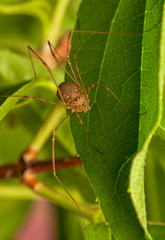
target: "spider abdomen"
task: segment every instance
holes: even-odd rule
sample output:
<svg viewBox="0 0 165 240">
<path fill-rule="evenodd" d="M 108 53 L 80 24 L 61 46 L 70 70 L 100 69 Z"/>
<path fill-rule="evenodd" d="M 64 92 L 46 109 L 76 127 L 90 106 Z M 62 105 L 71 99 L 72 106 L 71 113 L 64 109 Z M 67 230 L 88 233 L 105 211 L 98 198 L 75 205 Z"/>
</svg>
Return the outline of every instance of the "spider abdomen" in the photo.
<svg viewBox="0 0 165 240">
<path fill-rule="evenodd" d="M 83 90 L 83 89 L 74 83 L 70 82 L 64 82 L 59 85 L 59 89 L 61 93 L 63 99 L 61 99 L 60 95 L 57 91 L 57 95 L 60 100 L 63 101 L 66 107 L 67 108 L 72 110 L 72 112 L 86 112 L 90 109 L 89 104 L 89 100 L 88 96 Z"/>
</svg>

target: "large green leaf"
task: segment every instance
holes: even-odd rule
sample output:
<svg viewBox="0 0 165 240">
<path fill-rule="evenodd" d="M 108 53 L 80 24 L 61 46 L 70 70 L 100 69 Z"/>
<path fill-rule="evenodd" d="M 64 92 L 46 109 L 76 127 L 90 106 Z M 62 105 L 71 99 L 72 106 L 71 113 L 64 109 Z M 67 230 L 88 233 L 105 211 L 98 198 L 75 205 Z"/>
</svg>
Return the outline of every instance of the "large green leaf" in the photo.
<svg viewBox="0 0 165 240">
<path fill-rule="evenodd" d="M 93 145 L 85 132 L 84 132 L 75 116 L 71 116 L 71 126 L 76 145 L 77 150 L 81 157 L 86 171 L 95 191 L 96 195 L 99 200 L 107 222 L 109 223 L 115 239 L 145 239 L 146 236 L 151 239 L 151 237 L 147 230 L 145 213 L 144 190 L 144 168 L 145 150 L 140 158 L 140 163 L 136 166 L 138 171 L 132 171 L 131 180 L 131 186 L 133 205 L 127 192 L 129 181 L 130 170 L 134 154 L 141 149 L 143 145 L 157 123 L 159 112 L 158 97 L 161 91 L 161 85 L 158 80 L 159 66 L 161 61 L 159 47 L 163 5 L 164 0 L 157 3 L 153 1 L 132 1 L 128 0 L 120 1 L 104 1 L 104 3 L 97 1 L 90 1 L 84 0 L 79 11 L 77 27 L 81 30 L 100 31 L 118 33 L 128 33 L 126 34 L 114 34 L 110 35 L 81 33 L 76 48 L 77 61 L 84 84 L 86 88 L 91 84 L 96 83 L 108 87 L 118 96 L 121 101 L 134 111 L 143 113 L 147 111 L 145 115 L 139 116 L 131 113 L 120 105 L 106 89 L 95 89 L 91 90 L 90 99 L 91 110 L 86 114 L 79 114 L 88 130 L 91 137 L 103 155 L 99 153 Z M 78 34 L 74 34 L 73 41 L 78 38 Z M 141 180 L 138 185 L 137 179 Z M 134 161 L 135 166 L 138 161 Z M 135 177 L 136 181 L 132 181 Z"/>
<path fill-rule="evenodd" d="M 150 224 L 152 225 L 148 225 L 149 231 L 150 231 L 152 236 L 154 240 L 161 240 L 165 239 L 165 226 L 163 225 L 158 225 Z"/>
<path fill-rule="evenodd" d="M 90 240 L 100 240 L 104 239 L 109 240 L 113 239 L 111 237 L 111 233 L 108 225 L 102 223 L 100 224 L 91 224 L 87 226 L 87 230 L 88 238 Z"/>
<path fill-rule="evenodd" d="M 149 221 L 158 222 L 164 222 L 165 220 L 165 210 L 164 206 L 165 198 L 164 184 L 165 180 L 165 163 L 164 159 L 165 153 L 165 141 L 160 138 L 161 137 L 155 136 L 154 136 L 150 144 L 148 154 L 147 152 L 146 166 L 145 175 L 146 183 L 145 181 L 146 196 L 147 214 L 147 218 Z"/>
<path fill-rule="evenodd" d="M 143 39 L 142 58 L 141 71 L 141 96 L 140 101 L 146 106 L 148 113 L 144 117 L 140 119 L 139 130 L 139 140 L 138 147 L 139 153 L 135 157 L 132 166 L 130 178 L 130 190 L 132 199 L 140 222 L 143 227 L 147 233 L 146 214 L 145 205 L 144 182 L 144 172 L 145 160 L 150 142 L 153 135 L 156 131 L 161 121 L 162 115 L 162 107 L 163 105 L 162 100 L 163 88 L 165 72 L 165 5 L 163 5 L 164 0 L 157 5 L 152 2 L 148 1 L 146 7 L 148 11 L 151 10 L 152 14 L 148 13 L 146 16 L 146 22 L 150 23 L 152 20 L 152 16 L 159 10 L 161 18 L 162 18 L 160 28 L 154 29 L 146 34 Z"/>
</svg>

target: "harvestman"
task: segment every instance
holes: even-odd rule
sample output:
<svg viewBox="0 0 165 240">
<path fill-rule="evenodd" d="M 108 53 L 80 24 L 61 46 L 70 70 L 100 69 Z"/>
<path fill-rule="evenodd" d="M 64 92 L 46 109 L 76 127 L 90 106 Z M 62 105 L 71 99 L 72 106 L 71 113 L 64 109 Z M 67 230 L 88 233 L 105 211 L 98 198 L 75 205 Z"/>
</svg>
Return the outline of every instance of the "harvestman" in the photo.
<svg viewBox="0 0 165 240">
<path fill-rule="evenodd" d="M 63 82 L 58 86 L 56 81 L 50 68 L 46 62 L 29 46 L 27 46 L 35 76 L 36 78 L 36 73 L 34 67 L 32 59 L 31 52 L 39 59 L 49 72 L 57 88 L 57 95 L 59 99 L 64 105 L 60 104 L 38 97 L 20 95 L 2 96 L 0 97 L 12 97 L 29 98 L 50 103 L 66 108 L 72 111 L 66 116 L 64 118 L 55 129 L 53 132 L 52 141 L 52 152 L 53 174 L 59 183 L 64 189 L 74 202 L 78 208 L 81 214 L 85 225 L 84 217 L 78 204 L 65 187 L 56 174 L 55 161 L 55 136 L 58 129 L 65 120 L 74 113 L 75 113 L 77 117 L 91 141 L 99 153 L 103 154 L 97 147 L 89 134 L 82 121 L 78 113 L 83 112 L 85 113 L 90 110 L 89 101 L 90 103 L 90 96 L 89 98 L 91 88 L 96 87 L 102 88 L 108 90 L 116 99 L 121 105 L 129 111 L 137 115 L 143 115 L 144 113 L 140 114 L 133 111 L 120 101 L 120 100 L 108 87 L 97 84 L 93 84 L 88 87 L 88 91 L 85 89 L 79 70 L 76 57 L 75 48 L 78 39 L 75 43 L 73 47 L 73 51 L 74 61 L 79 80 L 77 78 L 74 71 L 69 58 L 71 37 L 73 32 L 82 33 L 108 34 L 119 35 L 128 35 L 128 33 L 115 33 L 105 32 L 91 31 L 75 30 L 71 30 L 69 33 L 67 47 L 67 61 L 73 76 L 66 70 L 56 56 L 55 51 L 59 55 L 54 48 L 52 44 L 48 40 L 48 43 L 51 53 L 55 60 L 74 82 Z M 140 33 L 131 33 L 131 35 L 135 35 Z"/>
</svg>

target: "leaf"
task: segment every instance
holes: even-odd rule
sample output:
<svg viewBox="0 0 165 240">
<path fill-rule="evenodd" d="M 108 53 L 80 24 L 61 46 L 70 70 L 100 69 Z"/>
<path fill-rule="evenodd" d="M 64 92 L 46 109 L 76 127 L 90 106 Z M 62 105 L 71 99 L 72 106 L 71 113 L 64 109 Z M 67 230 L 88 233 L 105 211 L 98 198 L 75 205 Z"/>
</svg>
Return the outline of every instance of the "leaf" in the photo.
<svg viewBox="0 0 165 240">
<path fill-rule="evenodd" d="M 139 155 L 140 162 L 137 167 L 137 172 L 132 170 L 131 181 L 135 178 L 135 181 L 131 182 L 130 188 L 134 205 L 132 204 L 130 196 L 127 192 L 129 181 L 130 170 L 134 154 L 141 149 L 145 141 L 153 130 L 158 120 L 158 95 L 161 91 L 158 92 L 158 82 L 160 31 L 163 5 L 163 1 L 159 1 L 158 5 L 154 5 L 154 1 L 143 2 L 125 0 L 123 1 L 105 1 L 103 5 L 100 1 L 93 1 L 89 2 L 84 0 L 79 11 L 79 19 L 76 27 L 82 30 L 86 30 L 119 33 L 129 33 L 124 35 L 116 34 L 109 35 L 81 33 L 76 46 L 76 55 L 81 77 L 86 88 L 91 84 L 96 83 L 110 88 L 124 104 L 134 111 L 138 113 L 140 104 L 140 113 L 144 113 L 147 109 L 147 114 L 140 116 L 132 114 L 120 105 L 109 92 L 104 89 L 92 89 L 90 93 L 90 102 L 91 110 L 85 114 L 80 114 L 84 124 L 87 128 L 91 137 L 103 155 L 97 151 L 86 134 L 75 116 L 71 116 L 71 127 L 76 146 L 77 151 L 80 155 L 87 173 L 103 211 L 106 220 L 109 224 L 115 239 L 135 239 L 133 240 L 145 239 L 145 235 L 151 239 L 151 237 L 147 230 L 146 222 L 144 196 L 144 177 L 143 168 L 145 156 L 145 151 L 135 157 L 134 165 Z M 74 34 L 72 46 L 78 37 L 78 34 Z M 139 194 L 139 199 L 135 201 L 134 197 L 138 198 L 137 193 Z M 154 70 L 149 72 L 145 68 Z M 140 125 L 140 138 L 139 135 L 139 123 Z M 136 182 L 140 177 L 140 183 Z M 147 16 L 143 16 L 146 11 Z M 148 92 L 148 88 L 153 90 Z"/>
<path fill-rule="evenodd" d="M 165 147 L 164 149 L 165 144 L 164 140 L 157 136 L 154 136 L 151 141 L 147 155 L 146 163 L 145 178 L 146 199 L 147 211 L 147 218 L 149 221 L 158 222 L 165 222 L 165 207 L 164 209 L 165 195 L 164 186 L 165 185 L 161 184 L 165 182 L 165 164 L 164 160 L 165 152 Z"/>
<path fill-rule="evenodd" d="M 1 97 L 2 96 L 21 95 L 28 95 L 29 90 L 32 90 L 32 88 L 39 87 L 43 85 L 44 79 L 42 82 L 41 80 L 39 81 L 36 80 L 26 83 L 19 84 L 6 89 L 0 92 L 0 104 L 1 104 L 0 109 L 0 121 L 4 118 L 9 111 L 13 109 L 13 108 L 19 100 L 20 98 L 15 97 L 11 97 L 7 98 Z M 50 87 L 48 83 L 47 85 L 48 89 Z"/>
<path fill-rule="evenodd" d="M 150 224 L 148 225 L 149 231 L 150 231 L 152 236 L 154 240 L 161 240 L 165 239 L 165 226 L 163 225 L 156 225 L 152 224 L 150 225 Z"/>
<path fill-rule="evenodd" d="M 164 141 L 165 139 L 165 110 L 164 112 L 165 106 L 165 99 L 163 96 L 163 112 L 161 121 L 159 125 L 159 129 L 158 127 L 156 134 L 162 138 Z"/>
<path fill-rule="evenodd" d="M 88 239 L 91 240 L 100 240 L 104 239 L 109 240 L 113 239 L 111 237 L 111 233 L 108 225 L 103 224 L 105 223 L 101 223 L 99 224 L 93 224 L 87 225 L 87 229 Z"/>
<path fill-rule="evenodd" d="M 141 102 L 146 105 L 148 113 L 145 117 L 140 119 L 139 130 L 139 139 L 138 148 L 140 151 L 134 159 L 131 171 L 130 180 L 130 186 L 131 196 L 140 222 L 143 227 L 147 232 L 146 219 L 145 201 L 144 188 L 144 170 L 145 160 L 148 149 L 149 144 L 153 135 L 157 129 L 161 120 L 162 114 L 162 99 L 163 89 L 165 70 L 165 35 L 165 9 L 162 1 L 162 4 L 158 6 L 162 20 L 160 27 L 160 30 L 156 29 L 152 33 L 148 31 L 148 34 L 144 36 L 143 40 L 143 44 L 144 48 L 142 60 L 141 85 Z M 146 17 L 146 22 L 152 22 L 152 14 L 148 14 Z M 149 2 L 147 6 L 147 9 L 153 8 L 154 4 Z M 152 50 L 152 61 L 150 54 Z M 148 82 L 151 77 L 152 81 Z M 148 44 L 148 39 L 151 41 Z"/>
<path fill-rule="evenodd" d="M 6 98 L 8 99 L 3 98 L 0 99 L 1 101 L 0 114 L 0 120 L 2 120 L 6 115 L 15 105 L 19 100 L 19 98 L 12 97 L 10 98 Z M 12 87 L 6 90 L 7 91 L 0 92 L 0 96 L 11 95 L 25 95 L 26 90 L 30 90 L 29 89 L 32 85 L 31 81 L 30 83 L 26 84 L 20 84 Z M 3 99 L 3 102 L 2 100 Z"/>
<path fill-rule="evenodd" d="M 46 91 L 45 88 L 49 89 L 54 93 L 56 92 L 56 88 L 51 83 L 51 81 L 47 82 L 45 79 L 49 76 L 47 70 L 46 72 L 46 68 L 44 68 L 40 62 L 34 65 L 37 73 L 37 77 L 42 76 L 42 79 L 33 79 L 35 80 L 30 82 L 30 80 L 34 78 L 34 73 L 33 73 L 31 64 L 30 59 L 26 57 L 19 54 L 17 54 L 7 50 L 1 50 L 0 53 L 0 58 L 1 62 L 0 69 L 0 75 L 1 79 L 0 88 L 1 86 L 0 96 L 5 95 L 27 95 L 28 91 L 37 88 L 41 91 L 41 87 L 43 87 L 43 91 L 47 92 Z M 0 98 L 0 105 L 1 103 L 0 112 L 0 119 L 1 121 L 4 117 L 15 105 L 18 102 L 19 98 Z M 35 96 L 36 95 L 30 94 L 31 96 Z"/>
</svg>

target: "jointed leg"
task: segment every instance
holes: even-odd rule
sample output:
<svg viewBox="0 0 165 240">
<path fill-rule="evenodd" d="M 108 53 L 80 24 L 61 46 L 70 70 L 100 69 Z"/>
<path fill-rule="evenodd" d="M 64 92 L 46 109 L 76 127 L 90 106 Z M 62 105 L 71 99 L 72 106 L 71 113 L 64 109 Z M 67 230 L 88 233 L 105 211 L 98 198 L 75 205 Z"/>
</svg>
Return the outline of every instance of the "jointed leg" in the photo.
<svg viewBox="0 0 165 240">
<path fill-rule="evenodd" d="M 74 61 L 76 69 L 77 72 L 82 86 L 86 94 L 86 91 L 82 80 L 81 77 L 78 66 L 76 54 L 75 49 L 77 43 L 80 37 L 80 33 L 79 32 L 79 36 L 75 43 L 73 47 L 73 51 Z"/>
<path fill-rule="evenodd" d="M 55 136 L 58 129 L 61 125 L 72 113 L 71 111 L 59 124 L 53 132 L 52 141 L 52 157 L 53 171 L 54 176 L 56 177 L 55 161 Z"/>
<path fill-rule="evenodd" d="M 38 101 L 47 102 L 55 105 L 59 105 L 58 106 L 66 108 L 64 105 L 60 104 L 54 102 L 43 98 L 31 96 L 21 95 L 4 95 L 0 96 L 1 97 L 6 98 L 10 97 L 23 98 L 33 99 Z"/>
<path fill-rule="evenodd" d="M 108 90 L 116 99 L 120 104 L 130 112 L 131 112 L 137 115 L 142 115 L 146 113 L 147 112 L 142 113 L 142 114 L 135 112 L 131 109 L 126 106 L 115 94 L 111 91 L 111 89 L 105 86 L 100 85 L 96 84 L 93 84 L 89 86 L 88 89 L 88 98 L 90 93 L 91 88 L 96 87 L 102 88 Z"/>
<path fill-rule="evenodd" d="M 52 141 L 52 156 L 53 170 L 53 174 L 54 176 L 61 186 L 70 197 L 76 205 L 79 210 L 82 217 L 83 218 L 84 228 L 86 228 L 86 226 L 83 214 L 79 206 L 75 200 L 72 196 L 68 191 L 61 181 L 60 180 L 56 174 L 55 161 L 55 136 L 58 129 L 65 120 L 72 114 L 74 113 L 72 112 L 70 112 L 59 124 L 53 132 Z"/>
<path fill-rule="evenodd" d="M 54 46 L 48 41 L 48 44 L 51 51 L 52 55 L 57 63 L 59 64 L 61 68 L 65 71 L 72 80 L 77 84 L 77 79 L 74 79 L 64 67 L 58 59 L 52 49 L 53 48 L 54 50 Z"/>
<path fill-rule="evenodd" d="M 32 62 L 32 57 L 30 51 L 37 57 L 48 70 L 56 86 L 60 96 L 63 102 L 64 102 L 63 99 L 63 97 L 59 88 L 53 75 L 50 68 L 47 64 L 30 46 L 27 46 L 29 54 L 32 64 L 32 65 L 35 75 L 36 78 L 36 73 L 34 67 L 33 60 Z"/>
<path fill-rule="evenodd" d="M 71 64 L 69 55 L 70 53 L 70 46 L 72 34 L 73 30 L 72 29 L 69 33 L 68 37 L 67 50 L 67 61 L 69 66 L 76 81 L 78 85 L 80 85 L 77 79 Z"/>
</svg>

